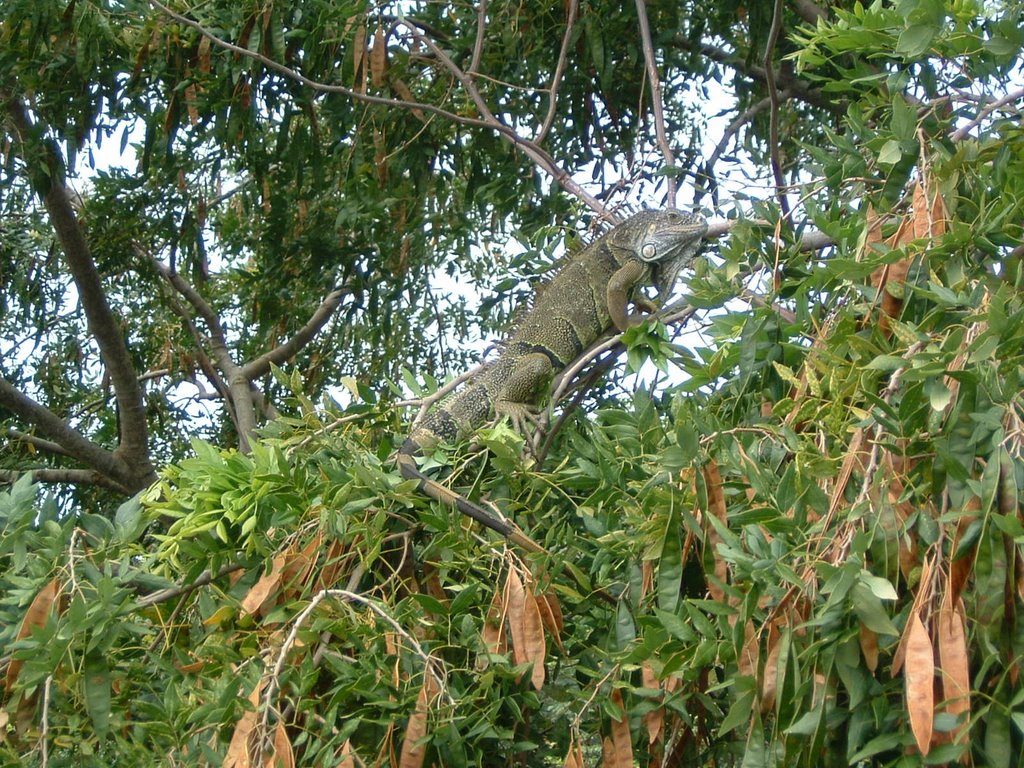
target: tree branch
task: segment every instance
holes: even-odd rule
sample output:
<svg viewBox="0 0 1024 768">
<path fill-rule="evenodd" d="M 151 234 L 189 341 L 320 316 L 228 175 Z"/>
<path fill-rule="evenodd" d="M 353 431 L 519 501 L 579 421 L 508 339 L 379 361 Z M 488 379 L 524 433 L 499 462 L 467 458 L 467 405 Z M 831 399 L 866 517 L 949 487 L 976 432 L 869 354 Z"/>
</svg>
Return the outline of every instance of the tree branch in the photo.
<svg viewBox="0 0 1024 768">
<path fill-rule="evenodd" d="M 728 66 L 744 76 L 766 84 L 768 76 L 764 67 L 747 62 L 741 57 L 724 49 L 709 44 L 693 42 L 677 34 L 673 42 L 677 47 L 699 54 L 713 61 Z M 773 72 L 776 88 L 790 91 L 791 97 L 808 104 L 831 112 L 838 115 L 845 115 L 847 107 L 845 101 L 834 101 L 819 89 L 814 88 L 805 81 L 793 75 L 783 72 Z"/>
<path fill-rule="evenodd" d="M 558 89 L 562 79 L 567 62 L 569 45 L 578 9 L 578 0 L 569 0 L 567 12 L 566 28 L 563 36 L 558 58 L 548 90 L 548 110 L 540 130 L 534 138 L 534 142 L 539 145 L 545 140 L 553 124 L 556 113 Z"/>
<path fill-rule="evenodd" d="M 482 55 L 485 35 L 486 25 L 487 0 L 479 0 L 477 19 L 476 37 L 469 67 L 467 71 L 469 75 L 475 77 L 478 71 Z"/>
<path fill-rule="evenodd" d="M 8 110 L 21 143 L 23 156 L 30 165 L 37 157 L 46 163 L 49 177 L 48 189 L 40 195 L 64 252 L 65 260 L 75 282 L 90 334 L 97 342 L 104 364 L 114 386 L 120 424 L 119 445 L 115 452 L 135 476 L 128 486 L 131 490 L 139 490 L 155 480 L 156 476 L 149 458 L 148 429 L 143 391 L 126 345 L 124 332 L 109 306 L 102 282 L 63 180 L 62 163 L 54 148 L 40 137 L 38 127 L 31 120 L 24 104 L 18 98 L 9 98 Z"/>
<path fill-rule="evenodd" d="M 732 121 L 723 133 L 722 137 L 711 154 L 703 164 L 703 170 L 699 173 L 707 179 L 713 199 L 717 202 L 716 190 L 717 186 L 714 173 L 714 167 L 727 149 L 730 143 L 744 125 L 748 123 L 758 114 L 772 105 L 772 100 L 766 97 L 745 110 Z M 695 190 L 695 205 L 702 198 L 703 191 Z M 789 90 L 780 93 L 780 99 L 788 98 Z"/>
<path fill-rule="evenodd" d="M 34 482 L 41 483 L 49 483 L 83 485 L 95 485 L 109 489 L 121 494 L 129 495 L 130 491 L 126 487 L 103 474 L 94 470 L 83 469 L 43 468 L 29 468 L 21 470 L 12 470 L 0 469 L 0 483 L 13 484 L 20 476 L 26 472 L 30 473 Z"/>
<path fill-rule="evenodd" d="M 667 168 L 673 168 L 675 164 L 673 153 L 666 133 L 660 82 L 654 50 L 651 38 L 645 0 L 635 0 L 638 15 L 639 31 L 645 60 L 648 79 L 650 83 L 652 110 L 653 110 L 657 142 Z M 674 208 L 676 204 L 677 181 L 671 174 L 667 179 L 667 206 Z"/>
<path fill-rule="evenodd" d="M 826 10 L 820 7 L 811 0 L 794 0 L 793 5 L 794 10 L 801 19 L 810 24 L 814 25 L 819 20 L 826 18 L 827 14 Z"/>
<path fill-rule="evenodd" d="M 486 116 L 482 119 L 463 116 L 429 103 L 389 98 L 359 92 L 341 85 L 330 85 L 313 80 L 292 69 L 261 54 L 233 44 L 218 37 L 198 23 L 173 11 L 158 0 L 149 0 L 153 6 L 180 23 L 199 32 L 220 47 L 259 62 L 269 69 L 318 92 L 342 94 L 354 100 L 389 107 L 428 112 L 462 125 L 493 131 L 520 150 L 567 191 L 603 217 L 609 216 L 604 205 L 579 185 L 551 156 L 532 141 L 521 136 L 514 129 L 495 118 L 480 97 L 471 79 L 446 56 L 442 54 L 445 67 L 455 74 L 464 86 L 468 83 L 467 93 L 471 95 L 476 91 L 475 101 Z M 413 35 L 425 43 L 430 41 L 415 31 Z M 410 19 L 400 19 L 407 28 L 412 29 Z M 439 49 L 431 44 L 436 56 Z"/>
<path fill-rule="evenodd" d="M 28 443 L 38 450 L 58 455 L 67 456 L 71 456 L 68 450 L 56 442 L 49 441 L 13 428 L 8 428 L 7 433 L 8 438 L 13 441 Z"/>
<path fill-rule="evenodd" d="M 785 181 L 780 154 L 779 123 L 780 94 L 776 84 L 776 77 L 773 65 L 773 55 L 782 27 L 783 0 L 775 0 L 771 26 L 763 60 L 766 84 L 771 105 L 769 131 L 769 144 L 770 162 L 775 185 L 776 196 L 784 219 L 788 219 L 790 215 L 789 201 L 785 193 Z"/>
<path fill-rule="evenodd" d="M 254 435 L 257 424 L 254 402 L 250 393 L 251 383 L 240 366 L 233 359 L 227 344 L 226 335 L 219 318 L 203 297 L 177 273 L 154 257 L 150 256 L 150 260 L 158 271 L 173 288 L 193 306 L 206 323 L 210 333 L 209 342 L 216 365 L 226 377 L 235 413 L 235 424 L 239 438 L 239 450 L 247 454 L 250 450 L 250 442 Z"/>
<path fill-rule="evenodd" d="M 138 490 L 146 485 L 139 483 L 136 475 L 118 455 L 89 440 L 47 408 L 18 390 L 5 379 L 0 378 L 0 404 L 28 423 L 32 424 L 43 434 L 65 449 L 69 456 L 91 467 L 112 481 L 129 490 Z"/>
<path fill-rule="evenodd" d="M 981 110 L 976 118 L 958 129 L 949 137 L 952 142 L 958 142 L 966 138 L 973 129 L 981 125 L 988 116 L 994 111 L 1012 102 L 1024 99 L 1024 88 L 1023 88 L 1008 94 L 1004 97 L 988 104 Z"/>
<path fill-rule="evenodd" d="M 318 307 L 304 326 L 285 342 L 272 350 L 242 366 L 242 373 L 248 381 L 252 381 L 257 377 L 269 372 L 271 364 L 280 365 L 301 350 L 321 329 L 333 315 L 340 305 L 342 299 L 349 291 L 345 288 L 338 288 L 331 292 Z"/>
</svg>

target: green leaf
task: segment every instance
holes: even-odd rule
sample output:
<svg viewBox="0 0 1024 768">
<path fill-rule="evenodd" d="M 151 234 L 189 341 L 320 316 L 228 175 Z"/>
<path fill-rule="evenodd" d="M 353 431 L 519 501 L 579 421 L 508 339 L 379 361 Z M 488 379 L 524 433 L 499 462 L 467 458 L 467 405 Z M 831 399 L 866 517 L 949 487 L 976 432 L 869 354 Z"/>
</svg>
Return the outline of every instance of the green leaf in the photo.
<svg viewBox="0 0 1024 768">
<path fill-rule="evenodd" d="M 109 725 L 111 710 L 111 686 L 110 673 L 106 658 L 102 653 L 96 652 L 86 655 L 83 669 L 84 695 L 86 709 L 98 736 L 103 739 L 109 730 Z"/>
<path fill-rule="evenodd" d="M 917 58 L 927 51 L 939 29 L 933 24 L 928 23 L 924 24 L 913 24 L 902 31 L 899 37 L 895 51 L 902 54 L 909 59 Z"/>
<path fill-rule="evenodd" d="M 679 604 L 682 573 L 682 545 L 679 514 L 673 512 L 668 518 L 662 543 L 661 554 L 658 563 L 657 590 L 657 600 L 659 609 L 670 614 L 674 614 Z"/>
<path fill-rule="evenodd" d="M 748 691 L 737 698 L 732 704 L 721 724 L 718 731 L 718 735 L 720 738 L 727 734 L 742 724 L 749 722 L 753 713 L 754 697 L 754 691 Z"/>
<path fill-rule="evenodd" d="M 878 597 L 863 584 L 857 584 L 851 591 L 851 601 L 855 612 L 862 623 L 869 629 L 880 635 L 899 636 L 900 632 L 892 621 Z"/>
<path fill-rule="evenodd" d="M 902 150 L 900 142 L 894 139 L 889 139 L 883 146 L 878 157 L 878 162 L 883 165 L 894 165 L 900 161 L 902 157 Z"/>
<path fill-rule="evenodd" d="M 636 638 L 636 630 L 632 613 L 628 601 L 624 599 L 620 599 L 618 603 L 616 611 L 615 634 L 617 647 L 619 651 L 624 651 Z"/>
</svg>

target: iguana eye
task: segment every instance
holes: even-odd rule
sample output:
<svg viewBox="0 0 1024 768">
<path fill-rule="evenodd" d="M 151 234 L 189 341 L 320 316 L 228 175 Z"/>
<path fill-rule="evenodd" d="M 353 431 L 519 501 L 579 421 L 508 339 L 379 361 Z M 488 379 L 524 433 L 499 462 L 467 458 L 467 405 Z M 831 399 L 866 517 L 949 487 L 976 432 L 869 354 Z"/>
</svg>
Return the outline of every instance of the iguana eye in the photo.
<svg viewBox="0 0 1024 768">
<path fill-rule="evenodd" d="M 655 257 L 656 253 L 656 248 L 654 244 L 648 243 L 642 247 L 641 254 L 643 258 L 647 259 L 651 259 Z"/>
</svg>

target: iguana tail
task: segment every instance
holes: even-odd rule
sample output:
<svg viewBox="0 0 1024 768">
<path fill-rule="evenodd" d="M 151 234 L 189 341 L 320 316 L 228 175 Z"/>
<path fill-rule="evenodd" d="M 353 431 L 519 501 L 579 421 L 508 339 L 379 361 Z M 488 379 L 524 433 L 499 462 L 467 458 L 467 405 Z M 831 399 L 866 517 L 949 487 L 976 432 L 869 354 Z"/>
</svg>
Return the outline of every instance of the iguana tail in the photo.
<svg viewBox="0 0 1024 768">
<path fill-rule="evenodd" d="M 398 452 L 397 463 L 401 474 L 405 479 L 417 481 L 419 491 L 441 503 L 454 506 L 458 511 L 484 526 L 498 533 L 511 542 L 528 551 L 538 553 L 546 553 L 545 549 L 527 536 L 512 522 L 498 519 L 481 507 L 423 474 L 418 468 L 416 458 L 420 453 L 421 448 L 413 439 L 407 439 Z"/>
</svg>

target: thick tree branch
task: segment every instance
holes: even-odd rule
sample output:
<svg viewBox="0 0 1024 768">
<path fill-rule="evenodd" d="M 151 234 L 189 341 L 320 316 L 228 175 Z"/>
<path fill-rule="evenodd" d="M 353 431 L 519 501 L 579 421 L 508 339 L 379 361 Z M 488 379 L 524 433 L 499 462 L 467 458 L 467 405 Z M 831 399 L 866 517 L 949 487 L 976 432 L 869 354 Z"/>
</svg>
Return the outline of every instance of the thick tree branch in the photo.
<svg viewBox="0 0 1024 768">
<path fill-rule="evenodd" d="M 349 289 L 340 288 L 330 292 L 304 326 L 283 344 L 244 365 L 241 370 L 247 380 L 251 381 L 269 371 L 271 364 L 280 365 L 301 350 L 323 327 L 334 314 Z"/>
<path fill-rule="evenodd" d="M 793 7 L 798 16 L 807 23 L 814 25 L 819 20 L 826 18 L 827 14 L 826 10 L 820 7 L 811 0 L 794 0 Z"/>
<path fill-rule="evenodd" d="M 131 468 L 116 454 L 90 441 L 47 408 L 18 390 L 5 379 L 0 378 L 0 404 L 27 423 L 33 424 L 42 434 L 66 450 L 69 456 L 91 467 L 125 489 L 136 490 L 146 486 L 141 483 Z"/>
<path fill-rule="evenodd" d="M 81 469 L 41 468 L 29 468 L 21 470 L 0 470 L 0 483 L 13 484 L 20 476 L 26 472 L 30 473 L 34 482 L 81 485 L 95 485 L 106 488 L 121 494 L 130 494 L 127 488 L 101 473 L 93 470 Z"/>
<path fill-rule="evenodd" d="M 100 276 L 63 180 L 63 165 L 52 146 L 36 137 L 39 132 L 31 120 L 24 104 L 18 98 L 9 98 L 8 110 L 19 138 L 26 163 L 46 162 L 49 179 L 48 188 L 40 194 L 63 250 L 66 262 L 75 282 L 90 334 L 97 342 L 104 364 L 114 386 L 120 425 L 119 446 L 115 452 L 136 475 L 127 487 L 137 490 L 157 479 L 149 458 L 148 430 L 143 392 L 125 342 L 124 333 L 109 305 Z"/>
<path fill-rule="evenodd" d="M 251 394 L 251 381 L 246 376 L 242 368 L 233 359 L 227 344 L 226 335 L 218 316 L 204 298 L 176 272 L 155 258 L 150 257 L 153 264 L 158 271 L 173 288 L 193 306 L 206 323 L 209 330 L 209 341 L 214 361 L 226 378 L 234 408 L 235 424 L 239 438 L 239 450 L 248 454 L 257 424 L 255 407 Z"/>
</svg>

